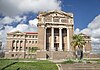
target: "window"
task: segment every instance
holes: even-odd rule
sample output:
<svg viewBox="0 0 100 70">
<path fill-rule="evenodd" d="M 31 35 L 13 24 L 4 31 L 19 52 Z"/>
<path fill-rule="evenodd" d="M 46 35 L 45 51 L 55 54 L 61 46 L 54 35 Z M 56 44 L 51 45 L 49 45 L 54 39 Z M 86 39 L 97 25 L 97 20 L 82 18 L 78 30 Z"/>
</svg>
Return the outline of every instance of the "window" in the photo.
<svg viewBox="0 0 100 70">
<path fill-rule="evenodd" d="M 11 54 L 11 57 L 14 57 L 14 54 Z"/>
<path fill-rule="evenodd" d="M 26 37 L 28 37 L 27 34 Z"/>
<path fill-rule="evenodd" d="M 12 48 L 15 49 L 15 47 Z"/>
<path fill-rule="evenodd" d="M 28 37 L 31 38 L 31 35 Z"/>
<path fill-rule="evenodd" d="M 17 53 L 16 56 L 18 55 Z"/>
<path fill-rule="evenodd" d="M 20 41 L 21 44 L 23 41 Z"/>
<path fill-rule="evenodd" d="M 15 35 L 12 36 L 15 37 Z"/>
<path fill-rule="evenodd" d="M 52 17 L 50 16 L 48 16 L 44 18 L 45 22 L 51 22 L 52 21 Z"/>
<path fill-rule="evenodd" d="M 54 23 L 55 22 L 59 22 L 59 18 L 53 18 Z"/>
<path fill-rule="evenodd" d="M 19 42 L 17 39 L 17 44 Z"/>
<path fill-rule="evenodd" d="M 54 42 L 57 42 L 57 37 L 54 37 Z"/>
<path fill-rule="evenodd" d="M 37 43 L 37 41 L 34 42 Z"/>
<path fill-rule="evenodd" d="M 28 47 L 25 48 L 28 49 Z"/>
<path fill-rule="evenodd" d="M 20 47 L 20 52 L 22 49 L 22 47 Z"/>
<path fill-rule="evenodd" d="M 28 42 L 31 43 L 31 41 Z"/>
<path fill-rule="evenodd" d="M 18 51 L 18 47 L 16 47 L 16 51 Z"/>
<path fill-rule="evenodd" d="M 68 20 L 64 18 L 62 19 L 61 20 L 62 23 L 67 23 L 68 21 Z"/>
<path fill-rule="evenodd" d="M 19 37 L 19 35 L 16 36 Z"/>
<path fill-rule="evenodd" d="M 37 39 L 37 34 L 36 37 Z"/>
<path fill-rule="evenodd" d="M 34 34 L 32 37 L 34 38 Z"/>
<path fill-rule="evenodd" d="M 34 41 L 31 42 L 34 43 Z"/>
<path fill-rule="evenodd" d="M 22 34 L 21 37 L 23 36 Z"/>
</svg>

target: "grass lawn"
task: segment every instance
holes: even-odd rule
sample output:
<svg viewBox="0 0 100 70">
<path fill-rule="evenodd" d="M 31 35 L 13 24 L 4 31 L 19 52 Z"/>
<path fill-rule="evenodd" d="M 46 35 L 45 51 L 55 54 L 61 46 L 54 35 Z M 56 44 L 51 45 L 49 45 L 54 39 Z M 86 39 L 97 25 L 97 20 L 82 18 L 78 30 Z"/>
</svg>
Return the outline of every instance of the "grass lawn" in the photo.
<svg viewBox="0 0 100 70">
<path fill-rule="evenodd" d="M 8 60 L 0 59 L 0 70 L 58 70 L 57 66 L 55 66 L 57 65 L 49 61 L 42 61 L 28 62 L 16 62 L 16 60 Z M 19 61 L 20 61 L 20 60 L 19 59 Z"/>
</svg>

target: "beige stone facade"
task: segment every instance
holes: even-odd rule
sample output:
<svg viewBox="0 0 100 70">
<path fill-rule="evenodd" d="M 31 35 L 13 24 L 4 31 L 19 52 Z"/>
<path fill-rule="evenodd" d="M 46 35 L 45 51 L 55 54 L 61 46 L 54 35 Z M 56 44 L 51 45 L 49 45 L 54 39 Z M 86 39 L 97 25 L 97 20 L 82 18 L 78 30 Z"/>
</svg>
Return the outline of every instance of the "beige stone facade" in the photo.
<svg viewBox="0 0 100 70">
<path fill-rule="evenodd" d="M 37 47 L 38 39 L 37 34 L 38 36 L 38 33 L 28 32 L 23 32 L 15 31 L 17 32 L 12 32 L 7 34 L 7 46 L 5 47 L 7 47 L 5 55 L 5 58 L 28 58 L 33 57 L 32 54 L 34 55 L 31 51 L 30 53 L 30 49 L 34 48 L 32 47 Z"/>
<path fill-rule="evenodd" d="M 38 32 L 36 33 L 24 33 L 20 32 L 16 31 L 18 32 L 8 33 L 7 36 L 7 47 L 8 51 L 6 53 L 6 58 L 27 58 L 31 56 L 28 56 L 29 52 L 28 53 L 28 49 L 34 47 L 38 47 L 39 49 L 36 54 L 36 58 L 42 58 L 40 59 L 44 58 L 43 59 L 47 58 L 54 59 L 60 59 L 69 58 L 73 57 L 73 52 L 72 54 L 73 48 L 70 44 L 72 40 L 72 37 L 74 33 L 74 18 L 72 13 L 67 13 L 62 11 L 58 11 L 57 10 L 53 11 L 45 12 L 40 12 L 38 16 L 37 15 L 38 22 L 37 27 L 38 25 Z M 91 48 L 90 37 L 84 35 L 85 39 L 86 39 L 87 43 L 83 48 L 84 52 L 90 52 Z M 32 54 L 31 52 L 30 54 Z"/>
<path fill-rule="evenodd" d="M 74 31 L 74 27 L 73 14 L 71 13 L 67 13 L 60 11 L 52 11 L 50 12 L 43 12 L 39 14 L 38 19 L 39 20 L 38 23 L 38 46 L 40 49 L 46 51 L 44 50 L 49 51 L 71 51 L 72 49 L 70 45 L 70 43 L 72 40 L 73 33 Z"/>
</svg>

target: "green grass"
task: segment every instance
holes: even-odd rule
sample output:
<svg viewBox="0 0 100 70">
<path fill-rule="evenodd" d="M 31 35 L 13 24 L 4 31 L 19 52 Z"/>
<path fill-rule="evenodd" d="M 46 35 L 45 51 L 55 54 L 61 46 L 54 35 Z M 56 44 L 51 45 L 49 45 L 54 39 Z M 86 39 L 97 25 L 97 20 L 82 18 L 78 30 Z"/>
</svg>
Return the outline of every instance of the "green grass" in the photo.
<svg viewBox="0 0 100 70">
<path fill-rule="evenodd" d="M 55 66 L 57 65 L 49 61 L 42 61 L 28 62 L 16 62 L 15 64 L 15 60 L 5 60 L 1 59 L 0 62 L 0 70 L 58 70 L 57 66 Z"/>
<path fill-rule="evenodd" d="M 69 59 L 61 63 L 64 64 L 69 63 L 72 64 L 70 63 L 75 63 L 73 60 Z"/>
</svg>

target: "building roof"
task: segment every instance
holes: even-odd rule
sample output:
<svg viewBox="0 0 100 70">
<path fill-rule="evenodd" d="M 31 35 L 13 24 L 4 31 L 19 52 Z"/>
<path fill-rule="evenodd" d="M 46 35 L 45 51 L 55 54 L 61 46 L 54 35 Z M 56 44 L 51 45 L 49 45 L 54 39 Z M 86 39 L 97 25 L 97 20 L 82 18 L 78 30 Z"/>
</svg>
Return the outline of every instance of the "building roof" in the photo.
<svg viewBox="0 0 100 70">
<path fill-rule="evenodd" d="M 58 10 L 51 10 L 53 11 L 44 12 L 40 12 L 41 16 L 43 16 L 54 13 L 57 13 L 66 15 L 70 17 L 73 17 L 73 13 L 68 13 Z"/>
<path fill-rule="evenodd" d="M 24 32 L 27 34 L 39 34 L 36 32 Z"/>
</svg>

